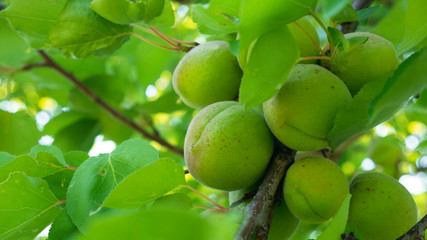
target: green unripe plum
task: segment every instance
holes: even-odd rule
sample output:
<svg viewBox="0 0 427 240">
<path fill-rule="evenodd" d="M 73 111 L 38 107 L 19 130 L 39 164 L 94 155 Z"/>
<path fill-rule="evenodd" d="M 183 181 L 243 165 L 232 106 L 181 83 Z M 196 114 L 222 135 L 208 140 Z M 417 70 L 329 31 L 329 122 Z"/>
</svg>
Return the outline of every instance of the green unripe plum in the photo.
<svg viewBox="0 0 427 240">
<path fill-rule="evenodd" d="M 300 57 L 318 56 L 319 52 L 308 37 L 295 23 L 292 23 L 287 25 L 296 42 L 300 50 Z M 310 21 L 306 17 L 302 17 L 296 21 L 307 34 L 313 39 L 316 44 L 320 45 L 318 35 L 316 30 Z M 304 63 L 315 63 L 316 60 L 312 61 L 307 61 Z"/>
<path fill-rule="evenodd" d="M 266 169 L 273 151 L 273 137 L 269 130 L 261 113 L 252 109 L 245 111 L 243 105 L 236 102 L 226 101 L 216 103 L 208 106 L 198 113 L 191 122 L 185 138 L 184 155 L 187 166 L 192 176 L 201 183 L 209 187 L 226 191 L 232 191 L 250 187 L 256 183 L 259 178 L 263 175 Z"/>
<path fill-rule="evenodd" d="M 281 201 L 278 206 L 274 210 L 270 230 L 268 237 L 269 240 L 283 240 L 287 239 L 293 235 L 297 228 L 300 222 L 300 220 L 293 215 L 289 210 L 284 201 Z"/>
<path fill-rule="evenodd" d="M 288 170 L 285 179 L 283 191 L 286 204 L 293 215 L 304 221 L 311 222 L 322 222 L 327 220 L 335 215 L 348 193 L 349 192 L 347 179 L 341 169 L 334 163 L 328 159 L 320 157 L 307 157 L 296 161 Z"/>
<path fill-rule="evenodd" d="M 298 64 L 292 70 L 290 74 L 278 93 L 272 98 L 263 104 L 264 114 L 269 127 L 275 136 L 285 145 L 293 149 L 301 151 L 309 151 L 318 150 L 330 146 L 326 136 L 333 126 L 334 119 L 338 110 L 351 100 L 351 96 L 345 84 L 336 76 L 324 68 L 317 65 L 309 64 Z"/>
<path fill-rule="evenodd" d="M 362 239 L 365 240 L 384 240 L 395 239 L 407 232 L 417 221 L 417 207 L 411 195 L 398 181 L 391 177 L 384 174 L 371 172 L 357 175 L 352 181 L 350 185 L 350 192 L 352 195 L 349 212 L 347 227 Z"/>
<path fill-rule="evenodd" d="M 221 101 L 233 100 L 237 97 L 242 76 L 242 72 L 240 68 L 236 57 L 232 54 L 228 43 L 223 41 L 212 41 L 195 47 L 182 58 L 175 70 L 173 76 L 173 86 L 175 91 L 180 97 L 184 103 L 193 108 L 202 108 L 210 104 Z"/>
<path fill-rule="evenodd" d="M 343 51 L 338 51 L 335 56 L 332 56 L 332 61 L 330 67 L 331 71 L 343 80 L 353 95 L 359 91 L 367 82 L 382 78 L 391 76 L 392 72 L 396 69 L 399 64 L 395 49 L 391 42 L 375 34 L 363 32 L 357 32 L 355 33 L 350 33 L 345 35 L 347 38 L 359 36 L 363 36 L 368 37 L 367 42 L 347 52 Z"/>
</svg>

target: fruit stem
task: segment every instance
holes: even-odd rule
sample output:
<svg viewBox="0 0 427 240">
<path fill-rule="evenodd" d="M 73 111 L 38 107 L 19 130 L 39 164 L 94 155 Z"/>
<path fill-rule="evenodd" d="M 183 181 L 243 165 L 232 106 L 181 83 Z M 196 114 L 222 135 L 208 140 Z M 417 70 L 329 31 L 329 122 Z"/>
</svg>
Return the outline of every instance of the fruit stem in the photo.
<svg viewBox="0 0 427 240">
<path fill-rule="evenodd" d="M 196 46 L 200 44 L 199 43 L 192 41 L 184 41 L 173 38 L 165 34 L 156 28 L 157 27 L 150 26 L 150 29 L 154 31 L 155 33 L 163 36 L 164 37 L 169 39 L 169 40 L 174 42 L 178 44 L 184 44 Z"/>
<path fill-rule="evenodd" d="M 327 35 L 328 41 L 329 39 L 330 47 L 330 48 L 333 53 L 334 45 L 335 47 L 333 40 L 333 39 L 330 33 L 327 29 L 326 27 L 317 15 L 312 11 L 310 11 L 310 14 L 318 23 Z"/>
<path fill-rule="evenodd" d="M 228 208 L 225 208 L 215 202 L 208 197 L 206 196 L 202 193 L 192 187 L 188 185 L 179 185 L 180 187 L 184 187 L 188 188 L 197 194 L 213 204 L 220 209 L 224 211 L 228 210 L 226 209 Z"/>
<path fill-rule="evenodd" d="M 171 47 L 165 46 L 163 45 L 150 40 L 134 32 L 133 32 L 130 34 L 150 44 L 161 48 L 170 50 L 177 51 L 183 50 L 183 47 L 178 47 L 180 46 L 175 47 Z"/>
<path fill-rule="evenodd" d="M 193 208 L 197 208 L 211 210 L 216 212 L 220 212 L 223 213 L 229 210 L 227 209 L 218 209 L 210 207 L 202 206 L 193 206 Z"/>
<path fill-rule="evenodd" d="M 301 62 L 299 61 L 315 60 L 321 59 L 329 61 L 331 61 L 331 58 L 326 56 L 312 56 L 310 57 L 300 57 L 298 61 Z"/>
<path fill-rule="evenodd" d="M 326 56 L 325 52 L 323 50 L 315 41 L 302 27 L 300 24 L 295 21 L 293 22 L 300 30 L 301 31 L 305 34 L 305 35 L 316 48 L 321 54 L 321 55 Z"/>
</svg>

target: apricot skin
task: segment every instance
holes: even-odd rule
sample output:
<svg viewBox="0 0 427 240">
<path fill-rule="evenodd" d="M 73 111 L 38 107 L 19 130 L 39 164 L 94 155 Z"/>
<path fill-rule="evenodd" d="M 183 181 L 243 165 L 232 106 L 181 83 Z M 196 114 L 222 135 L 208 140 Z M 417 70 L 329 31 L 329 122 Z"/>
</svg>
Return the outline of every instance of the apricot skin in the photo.
<svg viewBox="0 0 427 240">
<path fill-rule="evenodd" d="M 345 84 L 337 77 L 326 69 L 316 65 L 310 64 L 298 64 L 293 69 L 278 93 L 272 98 L 263 104 L 264 114 L 269 127 L 275 136 L 285 145 L 293 149 L 301 151 L 312 151 L 321 149 L 330 145 L 326 138 L 333 125 L 334 118 L 339 109 L 351 100 L 351 96 Z"/>
<path fill-rule="evenodd" d="M 375 34 L 363 32 L 357 32 L 355 33 L 350 33 L 345 35 L 345 37 L 364 36 L 369 37 L 365 43 L 355 48 L 348 52 L 339 51 L 332 57 L 332 61 L 330 66 L 330 70 L 344 81 L 350 91 L 354 95 L 368 82 L 381 78 L 390 77 L 393 72 L 397 67 L 399 62 L 398 61 L 395 49 L 391 42 Z"/>
<path fill-rule="evenodd" d="M 338 166 L 328 159 L 320 157 L 307 157 L 296 161 L 288 170 L 285 179 L 283 191 L 286 204 L 293 215 L 304 221 L 311 222 L 322 222 L 327 220 L 335 215 L 349 191 L 347 179 L 344 174 Z"/>
<path fill-rule="evenodd" d="M 201 183 L 209 187 L 227 191 L 237 190 L 249 187 L 256 183 L 259 178 L 263 175 L 266 169 L 273 151 L 273 138 L 263 117 L 259 112 L 252 109 L 244 111 L 244 106 L 236 102 L 227 101 L 213 104 L 207 107 L 201 111 L 195 116 L 190 125 L 185 140 L 184 155 L 187 166 L 192 176 Z"/>
<path fill-rule="evenodd" d="M 356 233 L 361 239 L 368 240 L 382 240 L 395 239 L 407 232 L 417 221 L 417 207 L 410 193 L 395 179 L 385 174 L 371 172 L 357 175 L 352 181 L 350 185 L 350 192 L 352 196 L 350 203 L 349 218 L 346 226 Z"/>
<path fill-rule="evenodd" d="M 198 46 L 194 48 L 183 57 L 176 68 L 173 75 L 173 86 L 175 91 L 186 105 L 195 108 L 202 108 L 210 104 L 221 101 L 233 100 L 237 97 L 241 79 L 242 73 L 236 58 L 232 54 L 228 43 L 223 41 L 212 41 Z"/>
<path fill-rule="evenodd" d="M 308 37 L 295 23 L 292 23 L 287 25 L 296 42 L 300 50 L 300 56 L 303 57 L 318 56 L 319 54 L 318 50 L 313 44 Z M 316 44 L 320 45 L 319 41 L 320 41 L 316 30 L 310 21 L 306 17 L 302 17 L 296 21 L 304 30 L 314 41 Z M 303 63 L 315 63 L 316 61 L 315 59 L 310 61 L 306 61 Z"/>
</svg>

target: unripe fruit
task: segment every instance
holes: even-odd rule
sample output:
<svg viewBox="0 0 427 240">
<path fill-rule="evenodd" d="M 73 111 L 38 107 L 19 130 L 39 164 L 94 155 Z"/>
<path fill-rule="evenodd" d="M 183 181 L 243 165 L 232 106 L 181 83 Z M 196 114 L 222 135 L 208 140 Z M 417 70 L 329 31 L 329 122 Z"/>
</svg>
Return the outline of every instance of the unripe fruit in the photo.
<svg viewBox="0 0 427 240">
<path fill-rule="evenodd" d="M 395 239 L 407 232 L 417 222 L 417 210 L 415 202 L 411 195 L 398 181 L 391 177 L 380 173 L 371 172 L 357 175 L 352 181 L 350 185 L 350 192 L 352 195 L 347 226 L 350 230 L 355 232 L 362 240 L 382 240 Z"/>
<path fill-rule="evenodd" d="M 244 106 L 236 102 L 227 101 L 229 102 L 221 102 L 210 105 L 198 113 L 192 121 L 186 134 L 184 150 L 185 161 L 192 176 L 201 183 L 209 187 L 227 191 L 231 191 L 249 187 L 253 185 L 264 173 L 268 164 L 273 151 L 273 138 L 267 126 L 263 117 L 259 112 L 252 109 L 244 111 Z"/>
<path fill-rule="evenodd" d="M 319 54 L 318 50 L 313 44 L 305 33 L 294 23 L 289 23 L 288 27 L 296 42 L 300 50 L 300 57 L 318 56 Z M 316 30 L 310 21 L 305 17 L 304 17 L 297 20 L 296 23 L 300 25 L 303 29 L 314 41 L 316 43 L 320 46 L 318 34 Z M 317 61 L 315 60 L 310 62 L 308 61 L 304 63 L 314 63 Z"/>
<path fill-rule="evenodd" d="M 337 77 L 326 69 L 316 65 L 308 64 L 301 64 L 294 67 L 286 81 L 275 96 L 263 104 L 264 112 L 267 123 L 274 135 L 285 145 L 295 150 L 306 151 L 318 150 L 330 146 L 326 138 L 328 133 L 333 126 L 333 121 L 338 110 L 351 100 L 351 96 L 345 84 Z"/>
<path fill-rule="evenodd" d="M 358 32 L 354 33 L 349 33 L 344 36 L 348 38 L 358 36 L 365 36 L 370 38 L 365 43 L 347 52 L 343 51 L 339 51 L 332 57 L 332 61 L 330 66 L 330 70 L 344 81 L 350 91 L 353 95 L 359 91 L 367 82 L 390 76 L 397 67 L 398 65 L 398 61 L 394 46 L 387 40 L 375 34 L 363 32 Z"/>
<path fill-rule="evenodd" d="M 242 72 L 237 61 L 237 58 L 232 54 L 228 43 L 223 41 L 212 41 L 198 46 L 193 49 L 184 56 L 176 68 L 173 75 L 173 86 L 176 93 L 180 96 L 184 103 L 193 108 L 202 108 L 210 104 L 221 101 L 233 100 L 237 97 L 242 75 Z"/>
<path fill-rule="evenodd" d="M 328 159 L 320 157 L 306 157 L 295 162 L 288 170 L 285 178 L 284 187 L 284 197 L 287 205 L 292 214 L 304 221 L 311 222 L 322 222 L 334 216 L 340 207 L 343 201 L 349 192 L 347 179 L 342 171 L 338 166 Z"/>
</svg>

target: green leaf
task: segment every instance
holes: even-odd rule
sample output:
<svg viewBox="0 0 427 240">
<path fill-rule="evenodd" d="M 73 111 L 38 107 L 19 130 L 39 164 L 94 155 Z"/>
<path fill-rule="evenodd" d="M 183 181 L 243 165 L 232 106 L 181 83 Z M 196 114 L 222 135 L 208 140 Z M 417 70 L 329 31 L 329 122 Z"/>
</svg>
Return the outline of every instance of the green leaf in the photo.
<svg viewBox="0 0 427 240">
<path fill-rule="evenodd" d="M 168 240 L 172 239 L 181 240 L 215 240 L 219 239 L 228 240 L 234 239 L 232 234 L 226 235 L 223 230 L 213 223 L 187 210 L 177 209 L 152 209 L 150 210 L 145 210 L 135 214 L 122 216 L 118 216 L 100 219 L 92 224 L 86 235 L 82 236 L 80 240 L 99 239 L 145 239 Z"/>
<path fill-rule="evenodd" d="M 244 0 L 242 7 L 241 23 L 239 27 L 240 40 L 239 61 L 242 67 L 246 66 L 247 55 L 251 44 L 262 35 L 275 29 L 279 28 L 308 14 L 315 11 L 317 3 L 317 0 L 271 0 L 263 1 L 261 5 L 258 0 Z"/>
<path fill-rule="evenodd" d="M 365 24 L 363 23 L 368 21 L 367 20 L 376 12 L 381 8 L 381 5 L 376 5 L 358 11 L 357 13 L 359 21 L 361 24 Z"/>
<path fill-rule="evenodd" d="M 23 172 L 28 175 L 34 177 L 39 177 L 41 178 L 55 173 L 64 169 L 61 163 L 59 163 L 55 156 L 47 152 L 38 152 L 36 159 L 28 155 L 23 155 L 19 156 L 12 161 L 5 165 L 0 168 L 0 181 L 4 180 L 8 177 L 11 172 L 17 172 L 15 171 Z"/>
<path fill-rule="evenodd" d="M 351 2 L 351 0 L 321 0 L 322 10 L 323 15 L 327 18 L 331 18 L 335 16 L 341 12 L 346 6 L 350 6 L 352 8 L 350 4 Z"/>
<path fill-rule="evenodd" d="M 49 183 L 49 187 L 58 199 L 66 199 L 66 195 L 68 190 L 69 185 L 77 167 L 89 157 L 87 153 L 75 151 L 67 153 L 64 157 L 69 167 L 66 168 L 51 175 L 42 178 Z"/>
<path fill-rule="evenodd" d="M 379 79 L 375 81 L 368 82 L 354 98 L 351 103 L 340 111 L 336 116 L 334 126 L 328 135 L 329 140 L 333 149 L 335 149 L 342 143 L 353 136 L 369 129 L 391 118 L 410 98 L 418 93 L 427 86 L 427 82 L 426 78 L 427 74 L 424 64 L 427 60 L 427 50 L 425 49 L 413 55 L 400 65 L 391 78 L 387 79 Z"/>
<path fill-rule="evenodd" d="M 133 173 L 126 178 L 119 184 L 118 184 L 105 200 L 102 207 L 118 208 L 121 209 L 129 209 L 141 207 L 144 204 L 165 194 L 177 186 L 185 184 L 185 181 L 183 167 L 171 159 L 161 159 L 144 167 Z"/>
<path fill-rule="evenodd" d="M 185 209 L 189 210 L 192 206 L 192 202 L 191 198 L 187 195 L 182 193 L 176 193 L 172 194 L 166 195 L 155 200 L 152 205 L 150 209 L 162 209 L 166 208 L 177 209 L 182 208 L 180 209 Z"/>
<path fill-rule="evenodd" d="M 86 118 L 76 122 L 62 129 L 54 136 L 54 140 L 53 145 L 57 146 L 64 152 L 79 150 L 80 151 L 89 151 L 93 145 L 95 138 L 99 133 L 100 129 L 99 123 L 95 120 Z"/>
<path fill-rule="evenodd" d="M 146 7 L 144 3 L 140 1 L 120 0 L 93 0 L 89 6 L 98 14 L 104 18 L 114 23 L 119 24 L 128 24 L 137 22 L 142 20 L 146 13 Z"/>
<path fill-rule="evenodd" d="M 407 4 L 407 0 L 398 0 L 394 3 L 393 7 L 386 16 L 381 19 L 372 29 L 368 27 L 367 31 L 371 32 L 380 36 L 390 41 L 395 45 L 399 44 L 402 40 L 405 32 L 405 23 Z"/>
<path fill-rule="evenodd" d="M 48 38 L 48 35 L 51 29 L 55 24 L 65 5 L 68 0 L 13 0 L 8 8 L 0 12 L 0 17 L 6 17 L 12 26 L 22 37 L 28 41 L 33 48 L 42 48 L 48 46 L 50 42 Z"/>
<path fill-rule="evenodd" d="M 36 124 L 35 119 L 30 116 L 23 111 L 20 111 L 16 113 L 12 113 L 0 110 L 0 139 L 2 139 L 0 142 L 0 151 L 5 151 L 11 154 L 17 155 L 24 154 L 29 152 L 32 146 L 38 144 L 38 140 L 41 138 L 41 134 L 37 128 Z"/>
<path fill-rule="evenodd" d="M 165 0 L 164 7 L 161 15 L 157 17 L 150 22 L 150 25 L 163 26 L 170 26 L 174 25 L 175 21 L 175 13 L 173 9 L 171 1 L 167 0 Z"/>
<path fill-rule="evenodd" d="M 377 80 L 368 82 L 354 97 L 352 101 L 346 106 L 339 111 L 336 116 L 334 122 L 334 126 L 328 134 L 328 140 L 333 151 L 340 146 L 344 142 L 353 136 L 369 129 L 375 126 L 377 124 L 369 124 L 369 117 L 368 113 L 369 107 L 374 98 L 381 92 L 384 86 L 386 79 L 377 79 Z"/>
<path fill-rule="evenodd" d="M 392 77 L 388 79 L 381 93 L 374 99 L 369 108 L 369 112 L 371 123 L 379 123 L 390 118 L 406 104 L 410 98 L 422 91 L 427 85 L 427 69 L 425 65 L 427 62 L 427 48 L 424 48 L 423 50 L 414 54 L 403 62 L 399 66 Z"/>
<path fill-rule="evenodd" d="M 76 236 L 80 234 L 77 228 L 74 224 L 69 216 L 66 211 L 62 211 L 57 217 L 52 224 L 51 228 L 49 230 L 48 240 L 67 240 L 72 239 Z"/>
<path fill-rule="evenodd" d="M 345 230 L 348 217 L 349 209 L 350 204 L 351 194 L 348 194 L 338 211 L 331 221 L 328 227 L 323 231 L 321 235 L 318 236 L 317 240 L 341 240 L 341 235 Z"/>
<path fill-rule="evenodd" d="M 412 49 L 425 39 L 426 39 L 427 35 L 427 14 L 426 16 L 427 8 L 427 3 L 423 0 L 412 0 L 408 2 L 408 7 L 405 22 L 405 32 L 402 43 L 401 42 L 397 50 L 398 56 Z"/>
<path fill-rule="evenodd" d="M 191 10 L 192 18 L 195 23 L 197 23 L 200 33 L 205 34 L 215 35 L 232 33 L 237 31 L 237 27 L 233 21 L 227 16 L 220 12 L 214 11 L 209 8 L 205 8 L 202 4 L 193 4 Z"/>
<path fill-rule="evenodd" d="M 65 160 L 64 156 L 61 150 L 58 148 L 54 146 L 39 145 L 35 145 L 31 150 L 29 154 L 30 155 L 33 157 L 36 157 L 37 153 L 40 152 L 48 152 L 55 156 L 58 162 L 59 161 L 63 166 L 67 166 L 68 165 Z"/>
<path fill-rule="evenodd" d="M 357 21 L 359 20 L 357 12 L 354 9 L 351 4 L 347 4 L 342 10 L 338 12 L 335 16 L 330 19 L 337 24 L 339 24 L 345 22 Z M 344 0 L 343 2 L 345 2 Z"/>
<path fill-rule="evenodd" d="M 299 57 L 299 48 L 287 27 L 286 26 L 265 34 L 258 39 L 253 46 L 250 52 L 248 62 L 245 67 L 239 94 L 239 101 L 245 104 L 245 108 L 247 109 L 261 104 L 275 95 L 285 81 L 293 66 L 296 64 Z"/>
<path fill-rule="evenodd" d="M 64 10 L 58 19 L 56 24 L 51 30 L 49 36 L 53 46 L 61 50 L 65 56 L 72 56 L 78 58 L 85 58 L 92 54 L 102 55 L 106 54 L 110 54 L 120 47 L 123 43 L 127 41 L 132 30 L 128 25 L 120 25 L 112 23 L 101 17 L 92 10 L 89 6 L 90 2 L 85 0 L 69 0 Z"/>
<path fill-rule="evenodd" d="M 164 8 L 164 4 L 165 4 L 164 0 L 146 0 L 145 2 L 147 10 L 144 19 L 145 22 L 147 23 L 159 16 L 161 15 Z"/>
<path fill-rule="evenodd" d="M 76 151 L 72 151 L 67 153 L 64 155 L 65 160 L 69 166 L 78 167 L 86 160 L 90 157 L 89 156 L 86 152 Z"/>
<path fill-rule="evenodd" d="M 7 164 L 12 161 L 17 157 L 15 156 L 14 156 L 6 152 L 0 152 L 0 167 L 1 167 Z"/>
<path fill-rule="evenodd" d="M 0 182 L 0 239 L 6 240 L 19 239 L 34 239 L 45 227 L 49 225 L 62 210 L 57 207 L 61 202 L 57 200 L 48 187 L 46 182 L 40 179 L 26 176 L 18 172 L 11 173 L 6 180 Z"/>
<path fill-rule="evenodd" d="M 86 223 L 91 217 L 92 213 L 98 209 L 99 205 L 103 203 L 105 199 L 122 180 L 132 173 L 143 167 L 148 165 L 158 159 L 158 152 L 153 147 L 143 140 L 135 139 L 126 141 L 119 145 L 111 154 L 103 154 L 96 157 L 92 157 L 81 164 L 75 173 L 68 190 L 67 199 L 67 210 L 73 221 L 80 230 L 84 232 Z"/>
<path fill-rule="evenodd" d="M 240 10 L 243 0 L 211 0 L 209 6 L 210 9 L 214 11 L 221 12 L 227 15 L 234 17 L 239 18 L 240 14 Z"/>
<path fill-rule="evenodd" d="M 14 31 L 10 28 L 8 23 L 6 19 L 0 19 L 0 53 L 1 51 L 0 58 L 0 66 L 2 65 L 18 67 L 25 65 L 28 60 L 33 56 L 34 56 L 34 52 L 28 52 L 29 45 Z"/>
</svg>

